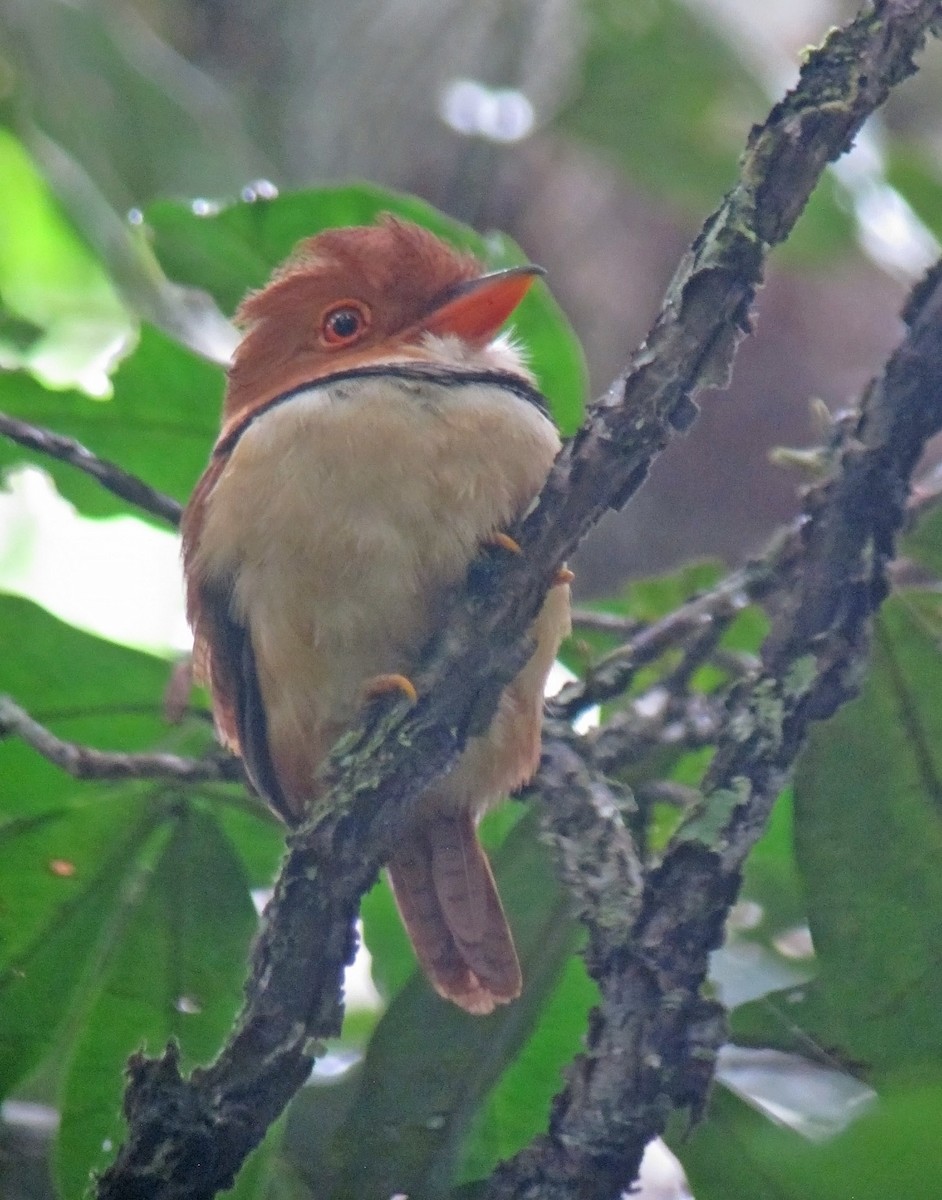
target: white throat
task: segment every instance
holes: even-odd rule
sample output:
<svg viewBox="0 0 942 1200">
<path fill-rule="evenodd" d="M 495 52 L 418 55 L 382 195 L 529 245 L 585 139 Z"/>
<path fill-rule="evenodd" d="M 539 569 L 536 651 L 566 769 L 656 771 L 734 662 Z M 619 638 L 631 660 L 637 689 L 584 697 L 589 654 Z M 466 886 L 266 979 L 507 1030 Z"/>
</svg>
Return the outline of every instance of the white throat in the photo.
<svg viewBox="0 0 942 1200">
<path fill-rule="evenodd" d="M 431 360 L 441 365 L 474 370 L 498 370 L 517 374 L 534 385 L 535 379 L 527 364 L 523 348 L 514 339 L 510 332 L 504 332 L 482 347 L 473 346 L 456 335 L 439 336 L 427 333 L 420 344 Z"/>
</svg>

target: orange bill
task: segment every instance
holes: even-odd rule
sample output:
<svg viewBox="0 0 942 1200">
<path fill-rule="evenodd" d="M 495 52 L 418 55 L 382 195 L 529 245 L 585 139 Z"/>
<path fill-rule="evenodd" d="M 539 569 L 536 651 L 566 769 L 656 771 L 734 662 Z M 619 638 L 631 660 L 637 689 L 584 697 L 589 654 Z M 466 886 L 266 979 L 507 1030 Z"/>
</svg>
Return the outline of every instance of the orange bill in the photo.
<svg viewBox="0 0 942 1200">
<path fill-rule="evenodd" d="M 529 264 L 493 272 L 461 283 L 450 289 L 421 324 L 422 330 L 438 336 L 454 335 L 470 342 L 485 342 L 493 336 L 518 306 L 535 279 L 545 273 L 541 268 Z"/>
</svg>

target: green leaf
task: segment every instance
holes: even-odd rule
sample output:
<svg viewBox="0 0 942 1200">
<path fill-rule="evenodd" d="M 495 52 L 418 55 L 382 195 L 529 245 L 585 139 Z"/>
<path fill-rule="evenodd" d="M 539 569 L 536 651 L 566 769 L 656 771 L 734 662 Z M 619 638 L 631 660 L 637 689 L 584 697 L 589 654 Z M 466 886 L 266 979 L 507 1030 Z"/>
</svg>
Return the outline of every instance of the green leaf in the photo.
<svg viewBox="0 0 942 1200">
<path fill-rule="evenodd" d="M 0 833 L 0 963 L 8 967 L 22 955 L 45 953 L 41 943 L 70 922 L 85 922 L 86 914 L 108 904 L 111 884 L 99 874 L 136 822 L 141 790 L 136 784 L 77 783 L 25 745 L 8 740 L 0 741 L 0 777 L 5 785 Z M 0 596 L 0 687 L 61 737 L 123 751 L 150 748 L 166 729 L 159 715 L 159 698 L 167 680 L 167 663 L 76 631 L 24 599 Z M 58 996 L 49 998 L 58 1013 L 75 980 L 65 965 L 55 982 Z M 73 930 L 74 950 L 87 946 Z M 36 1038 L 48 1036 L 37 1024 Z"/>
<path fill-rule="evenodd" d="M 795 829 L 798 861 L 806 884 L 810 924 L 821 970 L 817 997 L 820 1007 L 817 1038 L 870 1065 L 877 1079 L 905 1068 L 928 1071 L 942 1066 L 942 957 L 938 950 L 942 923 L 942 673 L 938 654 L 942 617 L 938 596 L 908 593 L 885 604 L 876 625 L 873 669 L 859 697 L 816 731 L 800 763 L 795 782 Z"/>
<path fill-rule="evenodd" d="M 297 1189 L 297 1195 L 323 1200 L 339 1162 L 332 1161 L 333 1143 L 360 1092 L 362 1084 L 362 1061 L 351 1068 L 326 1078 L 320 1074 L 315 1074 L 310 1084 L 295 1094 L 286 1111 L 286 1121 L 281 1158 L 284 1169 L 293 1173 L 299 1181 L 306 1181 L 308 1190 Z"/>
<path fill-rule="evenodd" d="M 244 866 L 233 841 L 245 848 L 251 872 L 268 880 L 283 841 L 275 825 L 239 802 L 240 788 L 181 788 L 170 783 L 75 781 L 24 746 L 1 741 L 0 776 L 5 785 L 0 840 L 0 1085 L 6 1091 L 43 1063 L 70 1062 L 65 1086 L 60 1164 L 68 1195 L 77 1195 L 92 1162 L 100 1162 L 102 1141 L 118 1138 L 123 1059 L 144 1043 L 158 1051 L 169 1036 L 178 1036 L 188 1062 L 203 1061 L 216 1052 L 236 1008 L 256 919 Z M 118 750 L 151 749 L 164 743 L 186 752 L 204 750 L 212 737 L 204 721 L 168 731 L 160 715 L 160 698 L 169 673 L 166 662 L 84 634 L 19 598 L 0 597 L 0 686 L 62 736 Z"/>
<path fill-rule="evenodd" d="M 634 181 L 700 220 L 735 182 L 739 156 L 751 123 L 764 118 L 769 97 L 746 56 L 708 20 L 677 0 L 649 0 L 631 5 L 618 0 L 590 0 L 586 7 L 588 38 L 580 86 L 554 125 L 562 132 L 603 152 Z M 834 183 L 826 179 L 815 193 L 786 248 L 789 254 L 814 263 L 853 246 L 853 222 L 840 202 Z"/>
<path fill-rule="evenodd" d="M 738 1043 L 795 1049 L 782 1045 L 781 1005 L 777 999 L 766 1006 L 759 999 L 805 985 L 816 971 L 812 952 L 798 953 L 807 938 L 797 936 L 806 926 L 806 905 L 803 884 L 794 856 L 792 798 L 788 791 L 777 800 L 769 826 L 747 859 L 739 901 L 732 912 L 723 946 L 711 954 L 710 979 L 722 1003 L 733 1010 L 733 1028 Z M 748 1018 L 738 1021 L 741 1006 L 749 1008 Z M 807 1050 L 807 1046 L 798 1046 L 799 1052 Z"/>
<path fill-rule="evenodd" d="M 936 1193 L 932 1180 L 942 1179 L 942 1139 L 937 1135 L 942 1117 L 942 1082 L 938 1078 L 925 1085 L 898 1084 L 881 1095 L 876 1105 L 836 1138 L 818 1145 L 786 1129 L 780 1129 L 720 1088 L 713 1091 L 707 1118 L 693 1130 L 675 1128 L 669 1142 L 680 1157 L 697 1200 L 728 1200 L 732 1197 L 747 1197 L 751 1200 L 807 1200 L 811 1197 L 825 1197 L 829 1200 L 884 1200 L 888 1197 L 929 1197 Z"/>
<path fill-rule="evenodd" d="M 942 508 L 935 505 L 922 516 L 913 530 L 904 537 L 901 548 L 902 553 L 914 559 L 937 577 L 942 578 Z"/>
<path fill-rule="evenodd" d="M 777 800 L 766 830 L 749 855 L 745 867 L 740 899 L 753 902 L 761 907 L 761 920 L 746 936 L 760 938 L 766 942 L 804 922 L 806 918 L 806 900 L 803 880 L 795 860 L 793 798 L 790 791 L 786 791 Z"/>
<path fill-rule="evenodd" d="M 614 0 L 594 0 L 588 5 L 589 37 L 583 68 L 582 87 L 557 122 L 562 131 L 609 153 L 634 179 L 659 194 L 698 210 L 714 204 L 733 182 L 742 139 L 750 121 L 761 118 L 767 103 L 757 81 L 719 36 L 678 3 L 656 0 L 640 5 L 627 5 Z"/>
<path fill-rule="evenodd" d="M 942 184 L 935 155 L 926 153 L 915 143 L 906 144 L 896 139 L 888 144 L 887 182 L 900 192 L 919 218 L 937 238 L 942 238 Z"/>
<path fill-rule="evenodd" d="M 267 888 L 272 885 L 285 851 L 285 827 L 261 799 L 250 795 L 241 786 L 222 793 L 222 789 L 212 789 L 232 799 L 232 803 L 220 805 L 217 818 L 221 828 L 238 853 L 251 888 Z"/>
<path fill-rule="evenodd" d="M 155 823 L 135 795 L 98 795 L 30 821 L 9 821 L 0 828 L 0 902 L 4 919 L 3 962 L 0 971 L 0 1095 L 6 1095 L 54 1049 L 60 1028 L 74 1005 L 77 993 L 96 963 L 96 947 L 119 907 L 128 865 L 136 860 L 150 840 Z"/>
<path fill-rule="evenodd" d="M 581 957 L 570 957 L 555 990 L 547 997 L 539 1015 L 539 1021 L 530 1039 L 503 1073 L 498 1083 L 478 1109 L 465 1146 L 458 1180 L 465 1183 L 489 1175 L 499 1161 L 514 1154 L 548 1126 L 551 1100 L 564 1084 L 563 1070 L 581 1049 L 590 1010 L 598 1001 L 598 989 L 586 973 Z"/>
<path fill-rule="evenodd" d="M 213 192 L 240 186 L 243 180 L 268 171 L 268 157 L 252 145 L 238 117 L 238 106 L 213 79 L 174 51 L 154 30 L 163 23 L 157 15 L 125 6 L 109 10 L 48 0 L 31 0 L 6 18 L 9 33 L 0 49 L 13 57 L 9 63 L 0 62 L 6 80 L 14 79 L 19 123 L 33 122 L 69 156 L 72 173 L 84 172 L 118 212 L 124 212 L 142 196 L 188 189 Z"/>
<path fill-rule="evenodd" d="M 0 594 L 0 693 L 6 693 L 61 737 L 117 750 L 138 750 L 152 746 L 168 730 L 161 714 L 161 699 L 171 670 L 165 660 L 115 645 L 69 626 L 27 600 Z M 55 806 L 60 796 L 75 794 L 83 787 L 18 743 L 0 740 L 0 776 L 16 785 L 4 790 L 3 813 L 6 817 L 40 812 Z"/>
<path fill-rule="evenodd" d="M 165 200 L 149 206 L 145 214 L 159 261 L 171 278 L 209 291 L 223 310 L 232 313 L 248 289 L 260 287 L 300 240 L 330 227 L 371 223 L 387 211 L 426 226 L 461 249 L 474 252 L 493 268 L 526 262 L 526 255 L 507 237 L 495 234 L 483 237 L 415 198 L 364 184 L 287 193 L 274 199 L 260 197 L 194 213 L 193 207 Z M 511 324 L 527 351 L 541 386 L 564 433 L 572 433 L 580 424 L 586 383 L 586 373 L 581 350 L 566 319 L 544 284 L 537 282 L 516 311 Z"/>
<path fill-rule="evenodd" d="M 0 126 L 0 176 L 4 181 L 0 210 L 0 356 L 0 366 L 10 369 L 20 365 L 54 387 L 78 386 L 100 395 L 107 390 L 106 372 L 113 357 L 132 334 L 133 324 L 101 266 L 78 236 L 18 140 Z"/>
<path fill-rule="evenodd" d="M 113 379 L 113 398 L 99 401 L 73 391 L 55 392 L 45 389 L 25 373 L 0 374 L 0 411 L 77 439 L 94 453 L 141 477 L 145 482 L 184 503 L 207 460 L 217 432 L 224 376 L 220 367 L 211 364 L 154 329 L 144 327 L 136 351 L 123 361 Z M 51 474 L 62 494 L 86 514 L 95 517 L 130 512 L 143 517 L 142 511 L 117 498 L 84 473 L 0 437 L 0 470 L 25 461 L 35 463 Z"/>
<path fill-rule="evenodd" d="M 631 581 L 612 610 L 641 621 L 650 622 L 666 616 L 683 603 L 714 585 L 721 579 L 724 573 L 723 565 L 718 560 L 705 560 L 688 564 L 670 574 Z"/>
<path fill-rule="evenodd" d="M 56 1155 L 57 1176 L 64 1195 L 79 1196 L 87 1184 L 90 1169 L 100 1170 L 123 1135 L 120 1101 L 123 1088 L 122 1067 L 129 1053 L 143 1049 L 152 1054 L 160 1051 L 171 1036 L 179 1042 L 186 1066 L 206 1062 L 215 1054 L 237 1010 L 247 954 L 257 923 L 242 866 L 211 814 L 181 800 L 166 810 L 165 836 L 152 860 L 145 854 L 127 870 L 121 912 L 113 919 L 103 951 L 103 964 L 86 999 L 87 1011 L 70 1055 L 61 1098 L 62 1121 Z"/>
<path fill-rule="evenodd" d="M 234 1187 L 226 1193 L 227 1200 L 268 1200 L 273 1196 L 272 1184 L 281 1182 L 283 1167 L 280 1156 L 281 1147 L 285 1134 L 286 1119 L 284 1115 L 270 1126 L 263 1141 L 248 1157 L 238 1175 Z M 275 1193 L 279 1200 L 288 1200 L 288 1196 L 302 1196 L 302 1191 L 298 1190 L 280 1190 Z"/>
<path fill-rule="evenodd" d="M 555 992 L 562 969 L 574 946 L 574 927 L 566 915 L 568 903 L 553 875 L 546 850 L 538 840 L 535 813 L 520 821 L 494 856 L 495 869 L 525 972 L 522 998 L 485 1018 L 472 1017 L 437 997 L 419 975 L 404 987 L 377 1026 L 362 1066 L 362 1086 L 334 1143 L 328 1169 L 334 1172 L 329 1194 L 335 1199 L 402 1192 L 426 1196 L 442 1195 L 450 1185 L 465 1140 L 480 1103 L 529 1039 L 549 996 Z"/>
<path fill-rule="evenodd" d="M 362 901 L 360 914 L 363 925 L 364 941 L 372 957 L 372 974 L 374 982 L 383 997 L 388 1001 L 395 997 L 414 975 L 416 970 L 415 955 L 398 913 L 391 889 L 384 873 Z"/>
<path fill-rule="evenodd" d="M 716 583 L 724 573 L 723 564 L 716 560 L 705 560 L 688 564 L 669 574 L 633 580 L 618 594 L 588 602 L 585 607 L 593 611 L 612 614 L 642 623 L 652 622 L 672 612 L 675 608 Z M 591 661 L 614 649 L 625 640 L 624 636 L 577 628 L 571 637 L 564 643 L 560 657 L 566 666 L 578 674 L 584 672 Z"/>
</svg>

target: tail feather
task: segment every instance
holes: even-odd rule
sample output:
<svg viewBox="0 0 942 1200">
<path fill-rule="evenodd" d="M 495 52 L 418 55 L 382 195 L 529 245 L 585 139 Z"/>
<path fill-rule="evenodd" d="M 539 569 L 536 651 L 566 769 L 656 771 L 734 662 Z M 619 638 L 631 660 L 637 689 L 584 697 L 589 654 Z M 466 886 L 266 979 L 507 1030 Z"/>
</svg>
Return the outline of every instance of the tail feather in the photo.
<svg viewBox="0 0 942 1200">
<path fill-rule="evenodd" d="M 431 851 L 431 865 L 435 891 L 445 920 L 461 956 L 484 986 L 492 992 L 498 1002 L 512 999 L 519 995 L 521 984 L 519 963 L 488 860 L 480 843 L 470 814 L 452 818 L 440 818 L 427 825 L 427 836 Z"/>
<path fill-rule="evenodd" d="M 425 840 L 417 837 L 404 845 L 388 865 L 389 877 L 403 922 L 424 971 L 440 994 L 472 1012 L 487 1012 L 493 1009 L 458 951 L 441 911 L 434 888 L 431 871 L 431 858 Z"/>
<path fill-rule="evenodd" d="M 484 1015 L 519 995 L 522 981 L 518 959 L 486 855 L 477 838 L 472 818 L 467 814 L 454 817 L 438 817 L 422 824 L 389 863 L 389 874 L 402 919 L 424 970 L 438 993 L 474 1014 Z"/>
</svg>

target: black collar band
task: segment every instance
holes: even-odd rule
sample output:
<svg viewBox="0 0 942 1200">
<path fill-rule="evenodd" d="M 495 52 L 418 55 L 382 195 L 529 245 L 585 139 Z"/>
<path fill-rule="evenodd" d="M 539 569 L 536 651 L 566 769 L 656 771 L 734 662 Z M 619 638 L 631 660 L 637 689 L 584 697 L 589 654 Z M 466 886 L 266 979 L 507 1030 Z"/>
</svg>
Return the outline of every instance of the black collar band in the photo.
<svg viewBox="0 0 942 1200">
<path fill-rule="evenodd" d="M 244 421 L 215 446 L 214 457 L 229 453 L 252 423 L 274 408 L 288 402 L 301 393 L 314 388 L 324 388 L 340 381 L 388 377 L 417 382 L 431 382 L 454 388 L 478 385 L 493 385 L 511 393 L 533 406 L 548 419 L 553 420 L 542 394 L 518 375 L 508 371 L 494 370 L 467 371 L 416 364 L 395 363 L 391 364 L 360 367 L 338 372 L 301 384 L 275 397 L 251 412 Z"/>
</svg>

